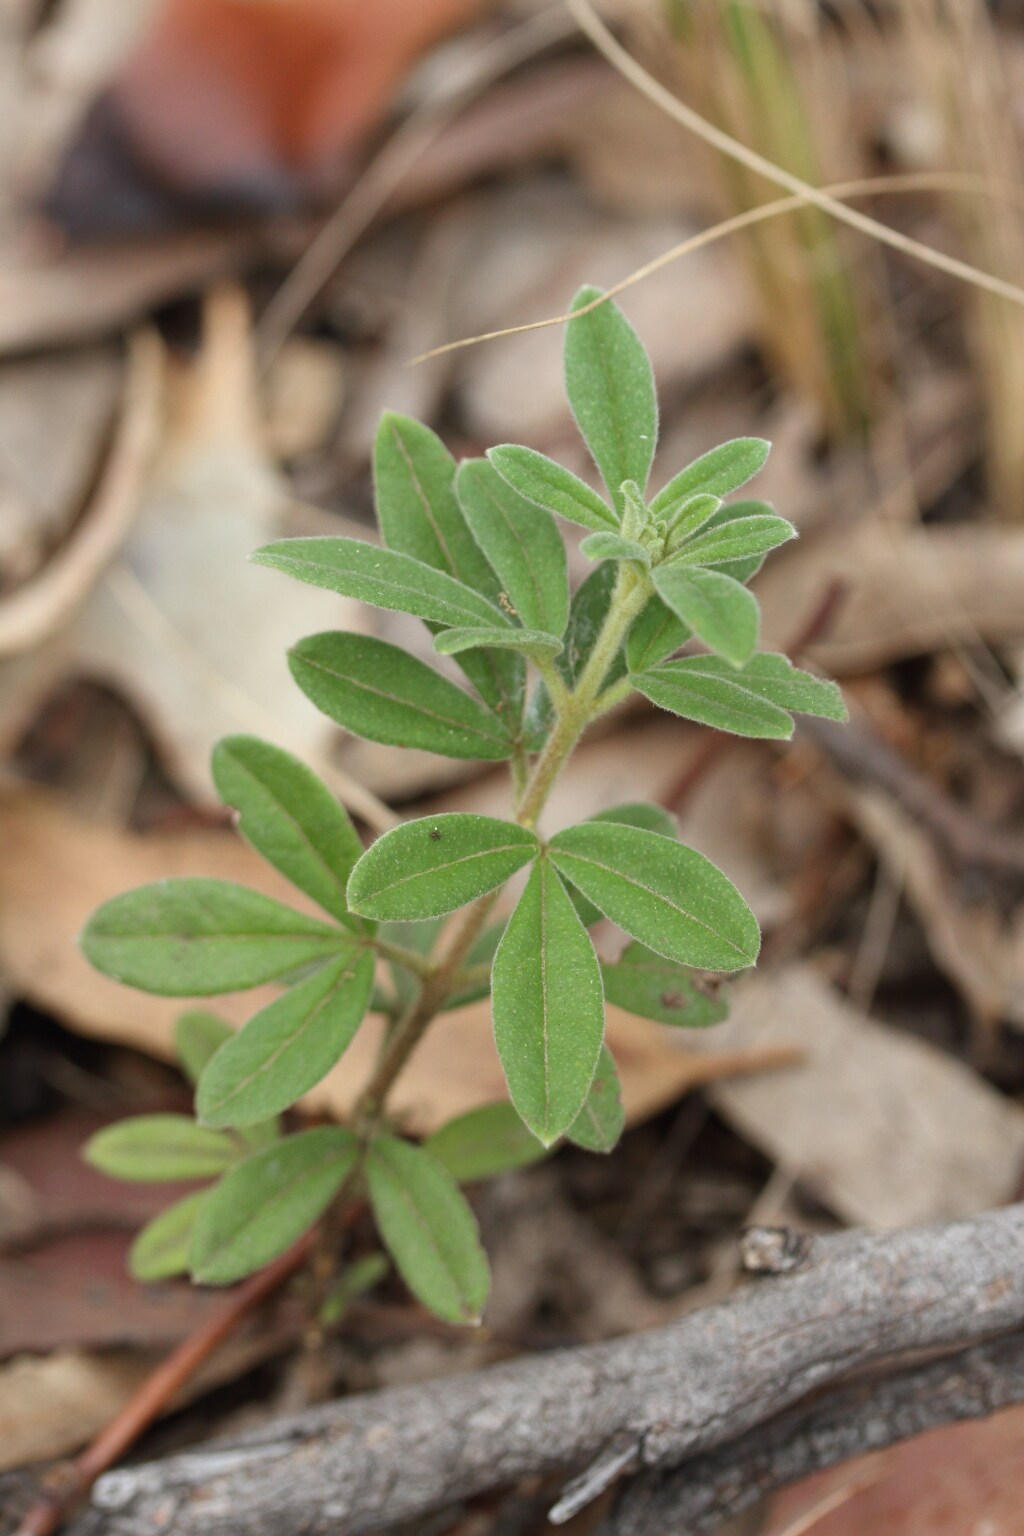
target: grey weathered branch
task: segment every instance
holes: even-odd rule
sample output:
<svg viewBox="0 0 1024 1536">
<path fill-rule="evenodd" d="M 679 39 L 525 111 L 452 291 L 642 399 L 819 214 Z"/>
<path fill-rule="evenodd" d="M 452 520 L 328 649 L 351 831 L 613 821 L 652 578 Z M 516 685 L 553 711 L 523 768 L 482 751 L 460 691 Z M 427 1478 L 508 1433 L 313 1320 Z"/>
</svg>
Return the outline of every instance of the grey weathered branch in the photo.
<svg viewBox="0 0 1024 1536">
<path fill-rule="evenodd" d="M 812 1242 L 799 1268 L 754 1283 L 729 1301 L 650 1333 L 518 1361 L 430 1384 L 353 1397 L 269 1425 L 240 1439 L 106 1476 L 96 1485 L 91 1508 L 73 1525 L 74 1536 L 152 1536 L 320 1536 L 339 1529 L 356 1536 L 537 1473 L 575 1472 L 632 1441 L 640 1471 L 669 1468 L 722 1447 L 851 1376 L 916 1351 L 956 1351 L 1024 1327 L 1024 1207 L 1016 1206 L 965 1221 L 884 1235 L 845 1234 Z"/>
<path fill-rule="evenodd" d="M 806 1476 L 949 1422 L 983 1417 L 1024 1400 L 1024 1334 L 1016 1334 L 880 1378 L 874 1375 L 830 1392 L 668 1472 L 647 1471 L 628 1482 L 607 1523 L 607 1536 L 662 1536 L 666 1531 L 686 1532 L 686 1536 L 702 1536 L 743 1513 L 765 1495 Z"/>
</svg>

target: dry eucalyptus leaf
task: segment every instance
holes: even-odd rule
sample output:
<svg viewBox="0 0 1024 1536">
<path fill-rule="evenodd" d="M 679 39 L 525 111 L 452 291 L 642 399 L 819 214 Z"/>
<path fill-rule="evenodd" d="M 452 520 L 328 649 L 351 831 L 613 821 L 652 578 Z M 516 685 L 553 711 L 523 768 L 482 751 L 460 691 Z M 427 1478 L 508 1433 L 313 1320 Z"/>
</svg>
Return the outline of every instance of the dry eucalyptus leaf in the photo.
<svg viewBox="0 0 1024 1536">
<path fill-rule="evenodd" d="M 806 1060 L 794 1068 L 740 1082 L 717 1084 L 710 1094 L 713 1103 L 742 1135 L 766 1152 L 837 1215 L 852 1223 L 884 1228 L 958 1218 L 1008 1201 L 1018 1185 L 1024 1153 L 1024 1112 L 966 1066 L 936 1048 L 863 1016 L 806 966 L 795 965 L 777 973 L 755 973 L 735 987 L 732 1017 L 714 1032 L 716 1049 L 785 1042 L 805 1050 Z"/>
</svg>

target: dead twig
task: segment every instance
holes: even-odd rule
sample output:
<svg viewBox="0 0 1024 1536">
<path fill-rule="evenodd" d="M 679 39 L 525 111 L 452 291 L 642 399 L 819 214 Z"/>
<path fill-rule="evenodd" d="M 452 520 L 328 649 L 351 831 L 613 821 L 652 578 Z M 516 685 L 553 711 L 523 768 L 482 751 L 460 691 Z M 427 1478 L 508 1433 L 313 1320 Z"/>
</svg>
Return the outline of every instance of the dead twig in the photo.
<svg viewBox="0 0 1024 1536">
<path fill-rule="evenodd" d="M 617 1464 L 662 1472 L 732 1445 L 801 1405 L 810 1414 L 820 1397 L 872 1369 L 893 1370 L 913 1352 L 954 1352 L 1024 1328 L 1024 1207 L 1016 1206 L 956 1223 L 878 1235 L 854 1233 L 812 1240 L 803 1261 L 791 1272 L 752 1284 L 725 1303 L 685 1317 L 669 1326 L 612 1342 L 520 1360 L 438 1382 L 358 1396 L 267 1425 L 249 1436 L 103 1477 L 94 1490 L 92 1511 L 74 1524 L 72 1536 L 142 1536 L 160 1528 L 164 1536 L 315 1536 L 339 1529 L 357 1536 L 533 1475 L 607 1465 L 612 1446 Z M 933 1411 L 939 1393 L 921 1390 L 921 1412 Z M 934 1381 L 945 1380 L 948 1362 L 933 1362 Z M 947 1402 L 951 1409 L 960 1401 L 952 1384 Z M 964 1365 L 957 1353 L 952 1375 Z"/>
</svg>

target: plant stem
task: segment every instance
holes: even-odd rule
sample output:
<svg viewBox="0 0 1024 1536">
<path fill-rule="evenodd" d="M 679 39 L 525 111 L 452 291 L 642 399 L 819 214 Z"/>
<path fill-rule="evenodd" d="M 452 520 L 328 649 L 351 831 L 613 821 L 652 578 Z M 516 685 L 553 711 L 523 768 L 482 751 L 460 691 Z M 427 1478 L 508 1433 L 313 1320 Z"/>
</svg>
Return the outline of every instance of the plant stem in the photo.
<svg viewBox="0 0 1024 1536">
<path fill-rule="evenodd" d="M 399 965 L 423 979 L 432 974 L 436 964 L 432 959 L 404 946 L 398 945 L 375 935 L 368 944 L 384 959 Z"/>
</svg>

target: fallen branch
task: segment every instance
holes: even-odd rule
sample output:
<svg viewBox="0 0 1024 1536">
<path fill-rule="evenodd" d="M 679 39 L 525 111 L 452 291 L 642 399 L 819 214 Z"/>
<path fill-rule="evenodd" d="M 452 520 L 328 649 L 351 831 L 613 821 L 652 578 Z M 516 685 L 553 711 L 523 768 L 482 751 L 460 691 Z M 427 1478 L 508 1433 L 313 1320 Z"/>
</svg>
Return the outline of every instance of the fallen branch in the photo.
<svg viewBox="0 0 1024 1536">
<path fill-rule="evenodd" d="M 1016 1206 L 965 1221 L 883 1235 L 848 1234 L 811 1241 L 793 1257 L 789 1272 L 757 1282 L 727 1302 L 660 1329 L 603 1344 L 526 1359 L 438 1382 L 355 1397 L 274 1423 L 242 1438 L 103 1477 L 94 1490 L 92 1512 L 75 1523 L 73 1536 L 151 1536 L 315 1536 L 339 1529 L 356 1536 L 535 1474 L 608 1464 L 612 1477 L 626 1468 L 667 1469 L 736 1440 L 822 1391 L 916 1351 L 955 1351 L 1024 1327 L 1024 1207 Z"/>
</svg>

